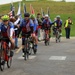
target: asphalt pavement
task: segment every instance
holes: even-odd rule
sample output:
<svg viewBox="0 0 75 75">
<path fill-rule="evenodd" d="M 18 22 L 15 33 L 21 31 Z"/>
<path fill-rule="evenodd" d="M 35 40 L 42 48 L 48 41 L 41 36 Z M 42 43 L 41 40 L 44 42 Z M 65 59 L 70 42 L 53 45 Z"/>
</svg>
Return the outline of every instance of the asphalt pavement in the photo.
<svg viewBox="0 0 75 75">
<path fill-rule="evenodd" d="M 50 44 L 49 46 L 45 46 L 43 41 L 39 42 L 38 47 L 38 51 L 36 55 L 33 54 L 29 56 L 29 58 L 26 62 L 22 56 L 21 45 L 21 39 L 19 39 L 19 45 L 20 49 L 14 51 L 14 55 L 12 65 L 10 69 L 8 69 L 5 65 L 5 69 L 2 73 L 0 70 L 0 75 L 75 75 L 75 37 L 71 37 L 71 39 L 66 39 L 63 37 L 62 39 L 61 37 L 61 42 L 59 43 L 55 43 L 55 39 L 53 38 L 51 38 Z"/>
</svg>

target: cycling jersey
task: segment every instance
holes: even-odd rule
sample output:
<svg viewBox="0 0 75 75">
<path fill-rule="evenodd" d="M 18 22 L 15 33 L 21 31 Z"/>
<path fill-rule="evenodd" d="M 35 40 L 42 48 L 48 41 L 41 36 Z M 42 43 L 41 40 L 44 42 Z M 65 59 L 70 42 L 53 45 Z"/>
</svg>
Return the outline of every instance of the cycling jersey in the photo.
<svg viewBox="0 0 75 75">
<path fill-rule="evenodd" d="M 37 19 L 35 19 L 33 20 L 34 26 L 34 32 L 36 32 L 38 26 L 38 22 Z"/>
<path fill-rule="evenodd" d="M 62 26 L 62 20 L 56 20 L 55 22 L 55 26 L 58 28 Z"/>
<path fill-rule="evenodd" d="M 24 19 L 23 19 L 20 25 L 20 30 L 22 30 L 22 33 L 27 33 L 34 30 L 31 29 L 31 27 L 34 27 L 33 21 L 30 19 L 27 21 Z"/>
<path fill-rule="evenodd" d="M 42 27 L 45 28 L 50 28 L 52 24 L 52 23 L 50 19 L 46 20 L 43 20 Z"/>
<path fill-rule="evenodd" d="M 10 37 L 14 38 L 14 27 L 13 23 L 9 22 L 7 26 L 2 23 L 1 22 L 0 31 L 1 33 L 4 38 L 9 38 Z"/>
<path fill-rule="evenodd" d="M 33 29 L 34 25 L 34 24 L 32 20 L 30 18 L 27 22 L 24 18 L 21 22 L 19 30 L 19 34 L 22 29 L 22 45 L 24 45 L 25 38 L 25 34 L 28 34 L 27 38 L 28 37 L 32 34 L 30 33 L 33 32 L 34 28 Z"/>
</svg>

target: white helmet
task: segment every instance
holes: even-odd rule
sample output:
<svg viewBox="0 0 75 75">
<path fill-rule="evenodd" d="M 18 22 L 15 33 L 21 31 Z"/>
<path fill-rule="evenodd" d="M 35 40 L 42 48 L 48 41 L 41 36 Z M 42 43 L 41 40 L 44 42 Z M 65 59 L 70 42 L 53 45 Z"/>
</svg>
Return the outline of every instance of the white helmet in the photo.
<svg viewBox="0 0 75 75">
<path fill-rule="evenodd" d="M 45 17 L 49 17 L 48 14 L 45 14 Z"/>
<path fill-rule="evenodd" d="M 56 18 L 60 18 L 60 15 L 57 15 Z"/>
</svg>

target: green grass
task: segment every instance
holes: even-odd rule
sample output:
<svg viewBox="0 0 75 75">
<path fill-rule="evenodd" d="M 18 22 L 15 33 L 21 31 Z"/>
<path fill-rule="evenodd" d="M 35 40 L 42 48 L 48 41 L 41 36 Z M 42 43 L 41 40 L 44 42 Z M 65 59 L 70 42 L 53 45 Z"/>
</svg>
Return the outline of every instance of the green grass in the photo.
<svg viewBox="0 0 75 75">
<path fill-rule="evenodd" d="M 30 5 L 31 3 L 35 10 L 36 15 L 38 12 L 41 12 L 41 6 L 46 14 L 47 12 L 47 7 L 51 8 L 50 9 L 50 13 L 51 17 L 50 15 L 52 21 L 53 21 L 57 14 L 58 15 L 59 14 L 60 15 L 62 20 L 63 20 L 63 25 L 65 21 L 69 16 L 72 18 L 73 24 L 71 30 L 71 36 L 74 36 L 75 35 L 74 31 L 75 33 L 75 25 L 74 27 L 75 21 L 75 3 L 73 2 L 67 2 L 69 3 L 63 2 L 53 2 L 42 0 L 34 2 L 28 2 L 30 1 L 26 2 L 25 0 L 22 0 L 24 1 L 20 4 L 22 4 L 22 9 L 21 7 L 22 11 L 22 15 L 23 13 L 23 2 L 25 3 L 27 7 L 27 11 L 30 12 Z M 10 10 L 10 4 L 6 4 L 8 5 L 0 5 L 0 14 L 7 14 Z M 16 14 L 17 13 L 18 7 L 18 3 L 14 3 L 15 9 Z M 63 35 L 64 37 L 65 35 L 64 26 L 62 31 Z"/>
</svg>

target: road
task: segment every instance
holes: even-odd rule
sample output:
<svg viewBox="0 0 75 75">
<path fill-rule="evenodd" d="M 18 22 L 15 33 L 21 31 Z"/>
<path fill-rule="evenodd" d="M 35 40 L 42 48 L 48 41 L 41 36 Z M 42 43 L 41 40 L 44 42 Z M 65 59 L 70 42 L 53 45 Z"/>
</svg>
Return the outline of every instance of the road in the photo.
<svg viewBox="0 0 75 75">
<path fill-rule="evenodd" d="M 63 40 L 59 43 L 55 43 L 54 38 L 51 38 L 51 42 L 49 46 L 45 46 L 43 42 L 39 42 L 38 47 L 38 51 L 36 55 L 31 55 L 27 61 L 24 61 L 23 59 L 21 50 L 17 50 L 13 51 L 15 52 L 13 59 L 12 66 L 9 70 L 5 65 L 5 69 L 4 72 L 1 72 L 0 70 L 0 75 L 75 75 L 75 38 L 67 39 L 63 38 L 60 40 Z M 21 46 L 21 40 L 19 40 L 19 46 Z"/>
</svg>

